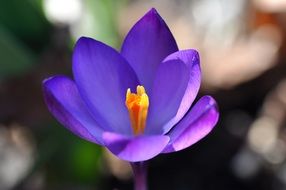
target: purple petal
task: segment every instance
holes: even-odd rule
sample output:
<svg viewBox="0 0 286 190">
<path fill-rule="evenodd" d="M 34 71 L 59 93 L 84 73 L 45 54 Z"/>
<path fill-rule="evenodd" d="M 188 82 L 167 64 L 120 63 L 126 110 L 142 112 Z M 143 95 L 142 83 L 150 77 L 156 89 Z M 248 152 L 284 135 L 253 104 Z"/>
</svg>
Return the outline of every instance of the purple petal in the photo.
<svg viewBox="0 0 286 190">
<path fill-rule="evenodd" d="M 45 101 L 47 105 L 49 110 L 58 121 L 68 129 L 76 135 L 84 139 L 98 144 L 102 144 L 102 140 L 101 136 L 103 131 L 97 124 L 90 114 L 86 107 L 82 101 L 77 88 L 74 82 L 70 79 L 64 76 L 57 76 L 48 79 L 43 82 L 43 88 Z"/>
<path fill-rule="evenodd" d="M 150 98 L 150 104 L 147 120 L 147 125 L 145 130 L 145 134 L 164 134 L 167 129 L 163 127 L 167 122 L 175 116 L 180 105 L 183 96 L 186 90 L 190 75 L 190 71 L 186 65 L 181 60 L 177 59 L 178 60 L 171 60 L 162 62 L 159 67 L 156 76 L 153 86 L 152 91 Z"/>
<path fill-rule="evenodd" d="M 190 50 L 184 50 L 176 52 L 168 56 L 164 61 L 175 60 L 181 60 L 187 67 L 190 72 L 190 73 L 187 86 L 184 93 L 183 97 L 181 100 L 179 108 L 176 115 L 166 124 L 165 124 L 163 128 L 165 133 L 169 131 L 178 121 L 180 121 L 190 108 L 192 104 L 198 93 L 200 87 L 201 81 L 200 59 L 197 51 L 193 49 L 188 49 Z"/>
<path fill-rule="evenodd" d="M 159 67 L 154 82 L 150 99 L 150 104 L 147 127 L 146 128 L 146 133 L 157 134 L 164 134 L 168 132 L 186 113 L 189 109 L 197 94 L 200 86 L 201 79 L 201 75 L 199 61 L 199 53 L 195 50 L 191 49 L 189 50 L 184 50 L 176 52 L 166 57 Z"/>
<path fill-rule="evenodd" d="M 208 96 L 202 97 L 185 117 L 168 133 L 171 139 L 168 145 L 164 150 L 164 153 L 167 153 L 181 150 L 186 148 L 192 145 L 204 137 L 213 129 L 216 124 L 218 120 L 219 116 L 217 105 L 215 101 L 212 97 Z"/>
<path fill-rule="evenodd" d="M 110 128 L 119 133 L 131 135 L 132 133 L 128 112 L 125 105 L 125 98 L 127 89 L 130 88 L 134 90 L 139 83 L 133 70 L 122 56 L 112 48 L 98 41 L 88 38 L 82 37 L 77 42 L 74 49 L 73 60 L 73 71 L 76 83 L 80 93 L 97 122 L 101 125 Z"/>
<path fill-rule="evenodd" d="M 165 57 L 174 52 L 178 51 L 178 48 L 176 42 L 167 25 L 154 8 L 148 12 L 135 24 L 126 37 L 122 46 L 121 54 L 125 57 L 132 67 L 136 73 L 140 82 L 145 88 L 149 93 L 152 86 L 152 81 L 154 80 L 156 71 L 158 66 L 162 61 Z"/>
<path fill-rule="evenodd" d="M 128 137 L 113 133 L 111 133 L 107 132 L 103 134 L 103 138 L 105 143 L 105 146 L 114 154 L 121 159 L 131 162 L 135 162 L 144 161 L 152 158 L 161 153 L 161 152 L 165 147 L 168 143 L 170 139 L 168 136 L 159 135 L 149 136 L 142 136 Z"/>
</svg>

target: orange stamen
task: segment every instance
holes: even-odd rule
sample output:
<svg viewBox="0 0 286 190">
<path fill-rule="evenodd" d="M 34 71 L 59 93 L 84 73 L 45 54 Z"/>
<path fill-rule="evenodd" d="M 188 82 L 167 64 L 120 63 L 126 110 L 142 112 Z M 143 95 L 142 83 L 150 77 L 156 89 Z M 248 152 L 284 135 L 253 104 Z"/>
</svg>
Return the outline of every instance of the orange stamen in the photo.
<svg viewBox="0 0 286 190">
<path fill-rule="evenodd" d="M 146 123 L 147 113 L 148 115 L 149 100 L 148 95 L 147 95 L 143 86 L 137 86 L 137 93 L 131 93 L 130 87 L 129 89 L 127 89 L 126 97 L 126 101 L 125 103 L 127 108 L 129 112 L 130 119 L 132 128 L 133 128 L 133 132 L 136 136 L 137 135 L 144 133 L 144 131 Z"/>
</svg>

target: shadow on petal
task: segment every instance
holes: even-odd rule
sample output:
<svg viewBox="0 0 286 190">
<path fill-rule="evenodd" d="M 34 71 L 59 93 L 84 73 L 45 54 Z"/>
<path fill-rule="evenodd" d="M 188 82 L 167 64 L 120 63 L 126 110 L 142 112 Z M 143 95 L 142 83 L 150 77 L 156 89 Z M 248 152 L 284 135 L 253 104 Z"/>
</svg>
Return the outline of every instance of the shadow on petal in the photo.
<svg viewBox="0 0 286 190">
<path fill-rule="evenodd" d="M 149 136 L 136 136 L 132 137 L 124 136 L 114 133 L 106 132 L 103 135 L 103 140 L 105 144 L 106 147 L 114 154 L 121 159 L 131 162 L 136 162 L 148 160 L 152 158 L 161 153 L 161 152 L 165 147 L 168 143 L 170 139 L 168 136 L 157 135 Z"/>
<path fill-rule="evenodd" d="M 164 149 L 163 153 L 175 152 L 186 148 L 192 145 L 200 140 L 204 137 L 213 129 L 217 122 L 219 117 L 218 107 L 215 101 L 211 96 L 205 96 L 200 99 L 187 115 L 170 131 L 168 135 L 169 135 L 171 139 L 169 143 L 165 149 Z"/>
</svg>

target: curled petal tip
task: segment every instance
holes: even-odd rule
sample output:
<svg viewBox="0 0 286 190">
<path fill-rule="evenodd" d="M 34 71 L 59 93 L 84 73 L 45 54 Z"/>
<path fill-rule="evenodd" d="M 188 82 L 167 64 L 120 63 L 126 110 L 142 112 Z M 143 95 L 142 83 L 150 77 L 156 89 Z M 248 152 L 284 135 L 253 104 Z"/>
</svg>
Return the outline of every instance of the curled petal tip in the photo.
<svg viewBox="0 0 286 190">
<path fill-rule="evenodd" d="M 82 43 L 84 43 L 90 40 L 91 40 L 91 38 L 83 36 L 81 36 L 77 41 L 75 44 L 75 47 Z"/>
<path fill-rule="evenodd" d="M 213 107 L 217 112 L 219 110 L 218 105 L 216 101 L 213 97 L 209 95 L 207 95 L 203 96 L 209 100 L 209 107 Z"/>
<path fill-rule="evenodd" d="M 77 40 L 76 44 L 82 41 L 84 41 L 88 39 L 88 37 L 82 36 Z"/>
<path fill-rule="evenodd" d="M 153 7 L 148 11 L 148 13 L 157 14 L 158 14 L 157 10 Z"/>
<path fill-rule="evenodd" d="M 42 85 L 45 85 L 49 80 L 53 78 L 54 77 L 47 77 L 49 78 L 45 78 L 42 82 Z"/>
<path fill-rule="evenodd" d="M 42 85 L 44 86 L 48 85 L 49 82 L 56 78 L 56 79 L 60 78 L 58 79 L 65 78 L 65 76 L 61 75 L 54 75 L 56 76 L 51 76 L 47 78 L 46 78 L 42 81 Z"/>
<path fill-rule="evenodd" d="M 153 20 L 157 21 L 155 20 L 161 21 L 158 23 L 162 23 L 161 22 L 165 24 L 162 18 L 158 12 L 155 8 L 152 8 L 142 17 L 148 20 L 151 19 L 149 20 Z"/>
<path fill-rule="evenodd" d="M 77 40 L 80 41 L 85 40 L 92 39 L 92 38 L 84 36 L 82 36 Z"/>
</svg>

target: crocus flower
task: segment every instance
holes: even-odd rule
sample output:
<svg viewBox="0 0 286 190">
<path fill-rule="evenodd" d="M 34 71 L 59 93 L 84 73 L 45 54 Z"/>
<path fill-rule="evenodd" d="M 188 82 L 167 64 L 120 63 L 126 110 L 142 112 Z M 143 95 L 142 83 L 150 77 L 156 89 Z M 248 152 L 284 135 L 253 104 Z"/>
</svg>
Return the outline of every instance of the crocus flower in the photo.
<svg viewBox="0 0 286 190">
<path fill-rule="evenodd" d="M 87 37 L 81 37 L 75 45 L 73 55 L 73 72 L 74 80 L 64 76 L 55 76 L 47 79 L 43 82 L 44 96 L 49 110 L 57 120 L 74 134 L 88 141 L 104 146 L 121 159 L 131 162 L 138 162 L 150 159 L 161 153 L 175 152 L 189 147 L 207 135 L 214 127 L 218 119 L 218 112 L 215 100 L 210 96 L 202 96 L 194 106 L 190 108 L 197 95 L 201 81 L 200 61 L 198 52 L 193 49 L 179 51 L 175 40 L 168 27 L 155 9 L 151 9 L 132 28 L 125 39 L 120 52 L 103 43 Z"/>
</svg>

